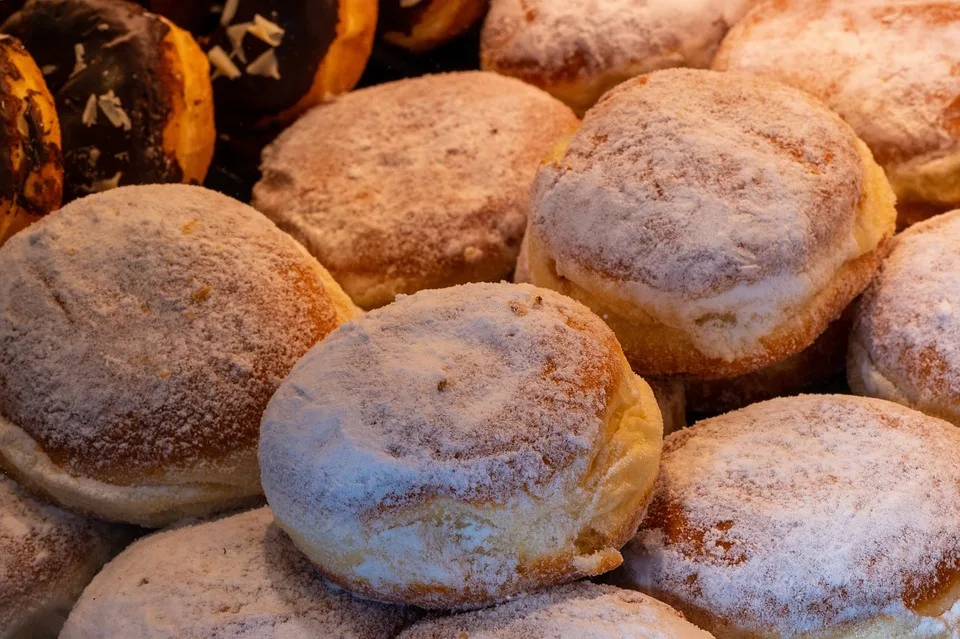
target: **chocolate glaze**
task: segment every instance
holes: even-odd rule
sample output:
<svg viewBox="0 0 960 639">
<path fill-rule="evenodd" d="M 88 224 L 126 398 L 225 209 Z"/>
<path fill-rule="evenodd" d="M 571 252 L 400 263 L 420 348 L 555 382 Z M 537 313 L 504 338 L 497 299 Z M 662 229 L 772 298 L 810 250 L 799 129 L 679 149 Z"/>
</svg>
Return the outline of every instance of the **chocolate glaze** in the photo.
<svg viewBox="0 0 960 639">
<path fill-rule="evenodd" d="M 339 17 L 339 0 L 240 0 L 236 14 L 227 26 L 251 22 L 257 14 L 286 30 L 276 51 L 281 80 L 246 73 L 234 80 L 219 76 L 213 82 L 218 130 L 234 133 L 259 124 L 262 120 L 292 107 L 311 90 L 318 67 L 336 38 L 336 29 Z M 223 0 L 143 0 L 153 10 L 190 29 L 206 52 L 217 45 L 229 54 L 233 47 L 227 35 L 226 26 L 220 25 Z M 249 34 L 242 40 L 247 64 L 273 47 Z M 235 64 L 243 71 L 247 65 L 234 58 Z"/>
<path fill-rule="evenodd" d="M 29 175 L 39 172 L 45 165 L 54 167 L 53 176 L 62 173 L 62 159 L 60 147 L 44 138 L 50 133 L 44 127 L 43 115 L 38 100 L 39 92 L 29 91 L 23 101 L 11 92 L 13 83 L 23 80 L 23 76 L 13 59 L 14 54 L 26 54 L 22 44 L 12 38 L 0 38 L 0 210 L 5 210 L 7 215 L 13 215 L 22 210 L 31 215 L 41 216 L 59 207 L 62 194 L 62 183 L 54 177 L 39 181 L 28 193 L 24 188 Z M 22 147 L 25 156 L 19 167 L 14 167 L 11 150 L 15 147 Z M 24 136 L 18 125 L 22 112 L 28 131 Z M 14 201 L 16 206 L 8 207 Z"/>
<path fill-rule="evenodd" d="M 0 0 L 0 24 L 11 15 L 22 7 L 26 0 Z"/>
<path fill-rule="evenodd" d="M 182 90 L 181 83 L 167 66 L 163 55 L 173 43 L 163 41 L 170 28 L 156 16 L 125 0 L 31 0 L 2 26 L 2 30 L 19 38 L 31 53 L 39 66 L 47 69 L 46 81 L 55 98 L 61 125 L 65 172 L 65 199 L 72 199 L 102 188 L 119 174 L 119 185 L 182 181 L 182 170 L 175 158 L 163 151 L 163 131 L 173 114 L 174 94 Z M 95 124 L 89 126 L 83 122 L 84 110 L 91 95 L 102 96 L 112 90 L 130 121 L 131 129 L 115 126 L 98 106 Z M 78 69 L 75 44 L 83 44 L 85 67 Z"/>
</svg>

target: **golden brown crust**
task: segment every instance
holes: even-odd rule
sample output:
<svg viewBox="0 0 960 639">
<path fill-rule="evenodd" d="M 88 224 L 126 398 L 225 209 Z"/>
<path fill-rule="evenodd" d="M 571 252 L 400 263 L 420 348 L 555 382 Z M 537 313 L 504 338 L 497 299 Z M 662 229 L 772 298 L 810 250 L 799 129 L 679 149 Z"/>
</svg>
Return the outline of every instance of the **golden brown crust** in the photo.
<svg viewBox="0 0 960 639">
<path fill-rule="evenodd" d="M 20 42 L 13 38 L 0 35 L 0 177 L 0 246 L 8 237 L 60 206 L 63 187 L 63 172 L 60 129 L 53 98 L 47 87 L 40 70 Z"/>
<path fill-rule="evenodd" d="M 471 27 L 483 16 L 487 8 L 488 0 L 421 0 L 412 4 L 401 0 L 382 0 L 380 28 L 386 41 L 414 52 L 421 53 L 428 51 L 454 38 Z"/>
</svg>

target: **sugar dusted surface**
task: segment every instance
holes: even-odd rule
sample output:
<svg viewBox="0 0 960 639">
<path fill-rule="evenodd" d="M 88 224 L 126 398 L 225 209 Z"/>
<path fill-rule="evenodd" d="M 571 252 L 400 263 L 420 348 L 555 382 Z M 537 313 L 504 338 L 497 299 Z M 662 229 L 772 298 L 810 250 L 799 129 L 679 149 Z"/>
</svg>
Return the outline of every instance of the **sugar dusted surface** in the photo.
<svg viewBox="0 0 960 639">
<path fill-rule="evenodd" d="M 658 593 L 682 610 L 700 609 L 774 635 L 789 636 L 885 614 L 924 629 L 915 636 L 939 636 L 960 632 L 953 613 L 922 619 L 906 608 L 947 585 L 938 582 L 960 558 L 960 431 L 946 423 L 892 403 L 872 399 L 826 395 L 771 400 L 709 420 L 667 437 L 661 473 L 648 518 L 624 553 L 623 581 L 644 591 Z"/>
<path fill-rule="evenodd" d="M 403 608 L 362 601 L 325 584 L 312 566 L 274 524 L 271 510 L 262 508 L 210 522 L 189 525 L 144 537 L 119 556 L 94 580 L 78 604 L 61 635 L 63 639 L 111 639 L 117 637 L 138 637 L 144 639 L 310 639 L 322 637 L 349 639 L 388 639 L 417 616 Z"/>
<path fill-rule="evenodd" d="M 178 468 L 201 476 L 208 461 L 255 448 L 261 410 L 297 358 L 338 323 L 331 296 L 315 271 L 320 267 L 299 245 L 251 208 L 200 187 L 168 185 L 122 188 L 76 201 L 5 243 L 0 252 L 0 414 L 33 437 L 50 456 L 72 474 L 131 483 Z"/>
<path fill-rule="evenodd" d="M 914 226 L 896 238 L 892 251 L 882 264 L 879 274 L 865 294 L 858 308 L 854 337 L 865 349 L 874 367 L 895 384 L 912 404 L 935 406 L 956 405 L 960 396 L 960 211 L 953 211 Z"/>
<path fill-rule="evenodd" d="M 467 636 L 471 639 L 548 639 L 566 637 L 584 639 L 708 639 L 712 636 L 685 621 L 680 614 L 665 604 L 637 592 L 586 582 L 578 582 L 539 593 L 525 596 L 493 608 L 442 618 L 422 621 L 400 635 L 397 639 L 447 639 Z"/>
</svg>

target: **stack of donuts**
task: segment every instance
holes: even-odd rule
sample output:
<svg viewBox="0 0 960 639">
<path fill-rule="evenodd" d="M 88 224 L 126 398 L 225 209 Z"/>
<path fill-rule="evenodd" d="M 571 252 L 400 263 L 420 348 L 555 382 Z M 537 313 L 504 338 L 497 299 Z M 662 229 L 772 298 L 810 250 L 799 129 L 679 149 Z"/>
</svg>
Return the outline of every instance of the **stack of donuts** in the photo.
<svg viewBox="0 0 960 639">
<path fill-rule="evenodd" d="M 0 639 L 427 639 L 657 638 L 947 639 L 960 637 L 960 53 L 960 2 L 925 0 L 140 0 L 25 0 L 0 5 Z"/>
</svg>

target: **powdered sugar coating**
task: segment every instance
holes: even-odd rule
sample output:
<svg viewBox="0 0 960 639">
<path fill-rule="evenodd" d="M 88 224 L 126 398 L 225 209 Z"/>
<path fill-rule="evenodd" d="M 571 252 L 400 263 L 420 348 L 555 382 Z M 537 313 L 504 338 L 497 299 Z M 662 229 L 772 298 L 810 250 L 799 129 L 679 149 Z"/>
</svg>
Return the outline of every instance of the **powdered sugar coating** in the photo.
<svg viewBox="0 0 960 639">
<path fill-rule="evenodd" d="M 284 375 L 300 355 L 354 311 L 313 257 L 256 211 L 229 198 L 197 187 L 165 185 L 123 188 L 77 200 L 4 244 L 0 255 L 0 415 L 30 435 L 43 451 L 70 474 L 124 484 L 146 483 L 179 473 L 182 480 L 216 481 L 216 461 L 241 455 L 253 456 L 261 411 Z"/>
<path fill-rule="evenodd" d="M 37 500 L 7 477 L 0 473 L 0 636 L 45 636 L 41 628 L 55 635 L 74 601 L 89 581 L 125 538 L 120 528 L 75 515 Z"/>
<path fill-rule="evenodd" d="M 867 377 L 853 386 L 856 390 L 906 404 L 960 423 L 960 211 L 953 211 L 914 226 L 896 237 L 890 254 L 881 265 L 881 270 L 859 303 L 852 339 L 855 343 L 851 366 L 860 369 L 854 377 Z"/>
<path fill-rule="evenodd" d="M 950 613 L 960 550 L 960 432 L 946 423 L 892 403 L 856 397 L 811 395 L 767 401 L 709 420 L 667 437 L 660 476 L 647 520 L 626 550 L 620 581 L 664 599 L 715 632 L 748 631 L 768 636 L 833 636 L 829 631 L 884 615 L 911 632 L 895 636 L 948 637 L 960 632 L 955 613 Z"/>
<path fill-rule="evenodd" d="M 668 70 L 631 80 L 610 91 L 588 114 L 561 161 L 542 166 L 533 190 L 530 231 L 555 264 L 556 272 L 588 290 L 600 288 L 612 299 L 642 308 L 667 326 L 682 327 L 704 353 L 728 358 L 783 321 L 784 309 L 797 309 L 826 287 L 844 264 L 876 246 L 861 246 L 857 238 L 858 207 L 864 195 L 864 165 L 853 130 L 822 104 L 798 90 L 752 76 L 689 70 Z"/>
<path fill-rule="evenodd" d="M 493 608 L 447 617 L 422 621 L 399 635 L 398 639 L 448 639 L 458 637 L 473 639 L 548 639 L 566 637 L 582 639 L 708 639 L 713 636 L 685 621 L 680 614 L 665 604 L 637 592 L 586 582 L 578 582 L 520 598 Z"/>
<path fill-rule="evenodd" d="M 950 44 L 960 41 L 960 5 L 952 2 L 927 2 L 915 0 L 860 0 L 856 2 L 838 2 L 827 0 L 781 0 L 766 3 L 753 11 L 727 36 L 714 63 L 714 68 L 747 71 L 760 74 L 806 90 L 821 99 L 848 121 L 872 150 L 878 162 L 887 169 L 895 189 L 900 186 L 897 173 L 960 154 L 960 50 Z M 909 195 L 900 188 L 897 196 Z"/>
<path fill-rule="evenodd" d="M 263 151 L 263 178 L 254 189 L 254 205 L 304 244 L 333 274 L 358 304 L 368 309 L 391 302 L 396 294 L 475 281 L 498 281 L 512 272 L 527 219 L 529 188 L 539 164 L 559 139 L 579 123 L 568 107 L 533 87 L 492 73 L 469 72 L 427 76 L 393 82 L 353 92 L 308 113 Z"/>
<path fill-rule="evenodd" d="M 214 521 L 200 523 L 160 532 L 140 540 L 106 566 L 85 591 L 64 628 L 62 639 L 109 639 L 128 636 L 144 639 L 310 639 L 324 637 L 343 639 L 389 639 L 418 616 L 412 610 L 361 601 L 326 584 L 273 521 L 271 510 L 262 508 Z"/>
</svg>

